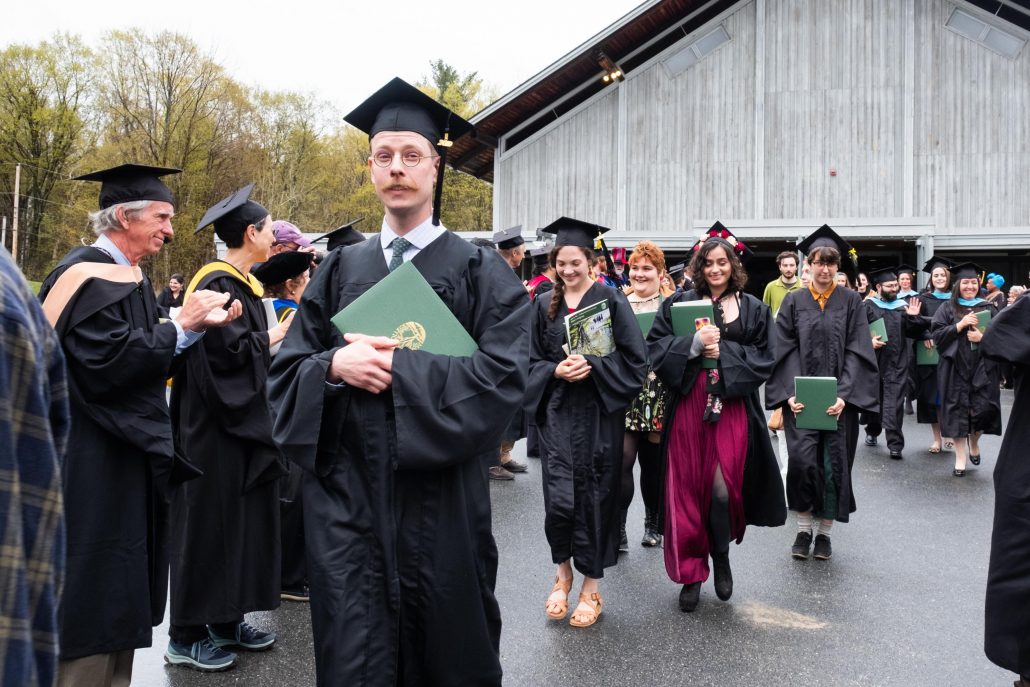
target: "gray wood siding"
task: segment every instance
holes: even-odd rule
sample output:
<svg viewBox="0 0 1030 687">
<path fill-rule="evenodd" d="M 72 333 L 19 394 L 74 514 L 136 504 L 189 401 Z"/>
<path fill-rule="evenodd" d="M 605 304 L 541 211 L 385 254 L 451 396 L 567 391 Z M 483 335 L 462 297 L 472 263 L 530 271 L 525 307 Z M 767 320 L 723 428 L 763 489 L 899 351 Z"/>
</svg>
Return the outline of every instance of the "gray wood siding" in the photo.
<svg viewBox="0 0 1030 687">
<path fill-rule="evenodd" d="M 1015 61 L 1002 57 L 943 27 L 956 5 L 943 0 L 921 0 L 917 3 L 914 168 L 914 212 L 937 219 L 938 234 L 957 228 L 1025 226 L 1030 223 L 1030 46 L 1026 46 Z"/>
<path fill-rule="evenodd" d="M 618 94 L 613 87 L 587 107 L 571 114 L 565 121 L 514 152 L 502 161 L 500 200 L 502 206 L 500 226 L 505 227 L 521 224 L 527 229 L 545 226 L 562 215 L 609 226 L 616 215 Z"/>
<path fill-rule="evenodd" d="M 660 61 L 634 72 L 623 83 L 497 161 L 500 226 L 540 226 L 565 213 L 634 233 L 688 231 L 699 218 L 790 220 L 800 218 L 931 218 L 939 235 L 988 227 L 1030 227 L 1030 45 L 1013 62 L 948 30 L 944 24 L 957 4 L 952 0 L 767 0 L 743 2 L 722 20 L 732 41 L 671 79 Z M 756 12 L 764 6 L 764 53 L 756 60 Z M 762 149 L 756 150 L 756 119 L 761 122 Z M 620 160 L 619 131 L 626 139 Z M 756 69 L 761 69 L 765 80 L 756 82 Z"/>
<path fill-rule="evenodd" d="M 723 22 L 731 40 L 687 70 L 671 78 L 660 61 L 623 83 L 623 97 L 627 97 L 626 196 L 628 207 L 626 229 L 633 232 L 690 230 L 695 217 L 751 217 L 753 205 L 754 119 L 754 3 L 748 3 Z"/>
<path fill-rule="evenodd" d="M 765 213 L 767 218 L 822 217 L 872 217 L 901 216 L 902 210 L 896 188 L 901 182 L 895 156 L 901 148 L 903 53 L 901 16 L 902 0 L 771 0 L 766 4 Z M 831 167 L 836 169 L 837 176 L 830 176 Z"/>
</svg>

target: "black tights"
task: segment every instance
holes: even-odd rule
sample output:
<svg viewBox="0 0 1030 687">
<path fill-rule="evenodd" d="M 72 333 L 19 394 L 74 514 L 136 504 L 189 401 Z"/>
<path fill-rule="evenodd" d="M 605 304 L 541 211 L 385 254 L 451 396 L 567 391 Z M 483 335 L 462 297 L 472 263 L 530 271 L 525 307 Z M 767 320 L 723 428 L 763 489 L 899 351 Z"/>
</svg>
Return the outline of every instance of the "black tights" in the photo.
<svg viewBox="0 0 1030 687">
<path fill-rule="evenodd" d="M 648 441 L 647 432 L 626 431 L 624 435 L 624 445 L 620 499 L 620 506 L 623 511 L 628 509 L 632 501 L 634 493 L 633 468 L 638 456 L 640 461 L 640 488 L 646 509 L 657 513 L 660 503 L 661 473 L 662 468 L 659 444 Z"/>
<path fill-rule="evenodd" d="M 713 482 L 712 495 L 709 522 L 709 528 L 710 550 L 715 553 L 727 553 L 731 536 L 729 515 L 728 490 L 720 466 L 717 466 Z"/>
</svg>

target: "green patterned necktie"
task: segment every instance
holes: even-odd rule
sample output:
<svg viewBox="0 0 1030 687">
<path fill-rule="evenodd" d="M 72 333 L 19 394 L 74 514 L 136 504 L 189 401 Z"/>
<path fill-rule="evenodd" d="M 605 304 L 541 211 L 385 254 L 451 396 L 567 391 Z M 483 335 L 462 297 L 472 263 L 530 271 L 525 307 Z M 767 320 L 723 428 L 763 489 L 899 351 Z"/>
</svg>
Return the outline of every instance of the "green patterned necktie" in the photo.
<svg viewBox="0 0 1030 687">
<path fill-rule="evenodd" d="M 392 241 L 391 246 L 393 251 L 391 260 L 388 267 L 389 271 L 392 272 L 403 264 L 403 255 L 412 245 L 410 242 L 403 238 L 398 237 Z"/>
</svg>

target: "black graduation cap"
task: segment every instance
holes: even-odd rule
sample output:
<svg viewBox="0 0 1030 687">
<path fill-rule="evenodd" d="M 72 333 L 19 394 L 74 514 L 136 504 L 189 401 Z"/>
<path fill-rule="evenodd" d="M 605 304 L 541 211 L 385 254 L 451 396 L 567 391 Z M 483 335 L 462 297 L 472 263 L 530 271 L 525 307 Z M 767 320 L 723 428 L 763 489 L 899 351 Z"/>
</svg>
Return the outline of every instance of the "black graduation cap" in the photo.
<svg viewBox="0 0 1030 687">
<path fill-rule="evenodd" d="M 875 285 L 897 280 L 897 270 L 893 267 L 886 267 L 868 273 L 870 284 Z"/>
<path fill-rule="evenodd" d="M 266 286 L 276 285 L 299 276 L 311 267 L 312 254 L 306 252 L 288 251 L 274 255 L 258 267 L 252 269 L 252 274 Z"/>
<path fill-rule="evenodd" d="M 954 261 L 941 256 L 934 255 L 926 262 L 922 269 L 922 271 L 928 274 L 932 274 L 933 270 L 938 266 L 942 266 L 949 270 L 953 269 L 955 265 Z"/>
<path fill-rule="evenodd" d="M 720 240 L 736 253 L 741 261 L 747 261 L 752 257 L 753 253 L 743 242 L 738 239 L 720 222 L 716 221 L 707 231 L 705 235 L 692 246 L 691 252 L 698 251 L 703 243 L 709 240 Z"/>
<path fill-rule="evenodd" d="M 896 275 L 906 274 L 906 273 L 911 275 L 914 277 L 916 272 L 916 268 L 910 265 L 902 263 L 898 265 L 895 269 Z"/>
<path fill-rule="evenodd" d="M 395 77 L 344 117 L 345 121 L 368 134 L 370 139 L 378 133 L 385 131 L 409 131 L 420 134 L 433 144 L 441 156 L 433 207 L 433 224 L 438 226 L 447 151 L 453 142 L 473 130 L 472 125 L 449 109 L 402 79 Z"/>
<path fill-rule="evenodd" d="M 469 240 L 470 243 L 478 247 L 485 248 L 496 249 L 497 245 L 492 240 L 484 238 L 476 237 Z"/>
<path fill-rule="evenodd" d="M 513 248 L 524 243 L 522 235 L 522 225 L 517 225 L 501 231 L 493 233 L 492 239 L 498 249 L 503 249 Z"/>
<path fill-rule="evenodd" d="M 972 278 L 980 279 L 983 271 L 979 266 L 971 262 L 962 263 L 954 265 L 951 269 L 952 278 L 956 280 Z"/>
<path fill-rule="evenodd" d="M 562 217 L 540 230 L 540 232 L 555 235 L 554 247 L 567 246 L 577 246 L 596 251 L 598 242 L 603 244 L 602 235 L 611 229 L 591 223 L 566 217 Z"/>
<path fill-rule="evenodd" d="M 163 176 L 180 173 L 181 169 L 156 167 L 136 164 L 124 164 L 115 167 L 85 174 L 72 178 L 76 180 L 101 182 L 99 201 L 100 208 L 104 209 L 120 203 L 147 200 L 167 202 L 174 205 L 174 199 L 170 189 L 159 178 Z"/>
<path fill-rule="evenodd" d="M 365 237 L 353 227 L 364 220 L 364 218 L 358 218 L 347 223 L 313 240 L 312 243 L 316 243 L 327 239 L 327 251 L 331 251 L 342 246 L 357 244 L 365 241 Z"/>
<path fill-rule="evenodd" d="M 843 268 L 849 263 L 853 269 L 857 269 L 858 261 L 857 253 L 852 245 L 826 224 L 825 224 L 797 244 L 797 249 L 807 255 L 815 248 L 824 247 L 836 248 L 841 254 Z M 845 256 L 850 260 L 845 261 Z"/>
<path fill-rule="evenodd" d="M 550 253 L 553 248 L 552 246 L 543 246 L 545 247 L 535 248 L 530 251 L 530 255 L 534 266 L 546 267 L 549 263 L 549 259 Z"/>
<path fill-rule="evenodd" d="M 674 284 L 677 284 L 680 280 L 686 268 L 686 263 L 680 262 L 667 268 L 667 271 Z"/>
<path fill-rule="evenodd" d="M 216 234 L 219 230 L 219 225 L 226 226 L 233 224 L 241 224 L 245 227 L 260 221 L 269 215 L 268 211 L 259 204 L 248 199 L 256 184 L 251 183 L 235 192 L 208 209 L 194 231 L 198 233 L 210 224 L 215 223 Z"/>
</svg>

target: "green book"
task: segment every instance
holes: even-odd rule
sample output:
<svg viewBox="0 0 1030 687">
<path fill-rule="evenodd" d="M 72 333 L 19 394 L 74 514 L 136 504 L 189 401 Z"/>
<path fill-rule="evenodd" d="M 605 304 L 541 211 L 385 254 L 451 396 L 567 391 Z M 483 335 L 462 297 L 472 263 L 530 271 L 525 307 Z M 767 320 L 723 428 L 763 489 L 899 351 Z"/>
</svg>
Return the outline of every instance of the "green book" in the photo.
<svg viewBox="0 0 1030 687">
<path fill-rule="evenodd" d="M 827 409 L 836 404 L 837 394 L 837 379 L 833 377 L 795 377 L 795 397 L 797 402 L 804 405 L 805 409 L 796 415 L 796 426 L 801 429 L 810 429 L 832 431 L 836 431 L 838 417 L 826 414 Z"/>
<path fill-rule="evenodd" d="M 975 313 L 978 322 L 976 327 L 981 333 L 985 332 L 992 318 L 991 310 L 982 310 Z M 971 348 L 973 351 L 978 350 L 979 344 L 975 342 L 970 342 Z"/>
<path fill-rule="evenodd" d="M 610 311 L 607 299 L 602 301 L 580 308 L 565 317 L 566 333 L 570 354 L 589 355 L 602 357 L 616 351 Z"/>
<path fill-rule="evenodd" d="M 917 365 L 938 365 L 939 361 L 939 353 L 936 346 L 929 349 L 925 347 L 924 343 L 920 341 L 916 345 L 916 361 Z"/>
<path fill-rule="evenodd" d="M 886 330 L 884 319 L 881 317 L 869 324 L 870 337 L 880 335 L 880 342 L 887 343 L 889 340 Z"/>
<path fill-rule="evenodd" d="M 657 311 L 653 311 L 651 312 L 646 312 L 636 313 L 636 317 L 642 333 L 645 338 L 647 337 L 656 318 Z"/>
<path fill-rule="evenodd" d="M 703 326 L 710 324 L 715 325 L 713 305 L 710 301 L 687 301 L 674 303 L 671 307 L 671 316 L 674 335 L 679 336 L 693 337 L 695 332 Z M 719 362 L 715 359 L 702 357 L 702 368 L 707 369 L 716 369 Z"/>
<path fill-rule="evenodd" d="M 399 340 L 399 347 L 458 357 L 471 356 L 478 348 L 477 344 L 420 273 L 411 261 L 403 264 L 340 311 L 330 319 L 341 333 L 360 333 L 369 335 L 390 337 Z"/>
</svg>

